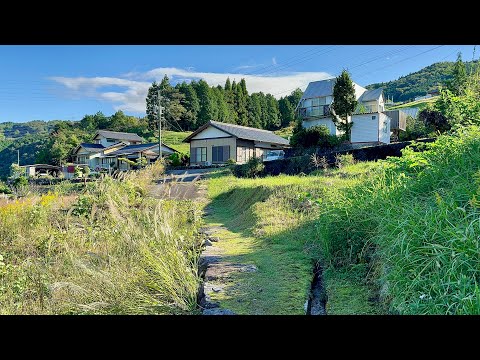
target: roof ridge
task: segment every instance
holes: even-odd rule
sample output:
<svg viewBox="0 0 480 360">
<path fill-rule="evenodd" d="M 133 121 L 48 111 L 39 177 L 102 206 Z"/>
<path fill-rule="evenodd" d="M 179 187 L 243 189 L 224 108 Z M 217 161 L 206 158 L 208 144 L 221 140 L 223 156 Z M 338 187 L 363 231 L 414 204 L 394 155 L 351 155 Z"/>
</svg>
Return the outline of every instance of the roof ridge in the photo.
<svg viewBox="0 0 480 360">
<path fill-rule="evenodd" d="M 264 132 L 273 133 L 273 131 L 251 127 L 244 126 L 235 124 L 227 123 L 212 120 L 209 122 L 214 123 L 224 124 L 226 125 L 235 127 L 244 128 L 251 130 L 264 131 Z"/>
</svg>

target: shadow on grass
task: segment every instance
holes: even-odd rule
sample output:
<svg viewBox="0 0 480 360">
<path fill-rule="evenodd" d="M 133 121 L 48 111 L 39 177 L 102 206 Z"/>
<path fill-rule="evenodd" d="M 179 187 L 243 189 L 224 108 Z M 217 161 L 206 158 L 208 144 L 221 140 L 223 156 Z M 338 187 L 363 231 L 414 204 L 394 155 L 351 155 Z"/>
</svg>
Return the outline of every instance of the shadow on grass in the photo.
<svg viewBox="0 0 480 360">
<path fill-rule="evenodd" d="M 219 232 L 215 235 L 221 239 L 219 245 L 223 249 L 222 261 L 229 263 L 254 264 L 259 270 L 255 272 L 239 272 L 231 273 L 228 279 L 222 281 L 224 291 L 214 294 L 213 301 L 219 301 L 222 307 L 230 309 L 239 314 L 292 314 L 301 315 L 305 314 L 305 305 L 311 285 L 314 261 L 320 259 L 320 241 L 314 219 L 302 220 L 298 219 L 290 226 L 282 226 L 282 223 L 288 223 L 287 215 L 282 219 L 282 212 L 276 212 L 279 217 L 272 220 L 277 221 L 278 229 L 261 234 L 266 221 L 259 214 L 258 207 L 263 205 L 278 191 L 286 190 L 287 186 L 269 187 L 260 185 L 255 187 L 236 187 L 213 198 L 208 206 L 213 212 L 205 219 L 209 226 L 220 225 L 228 229 Z M 335 271 L 330 271 L 331 279 L 341 279 L 337 287 L 332 287 L 335 293 L 345 294 L 349 297 L 345 304 L 350 309 L 345 309 L 342 302 L 335 305 L 335 313 L 370 313 L 374 312 L 368 302 L 368 291 L 357 283 L 358 277 L 352 282 L 345 271 L 341 277 Z M 271 209 L 271 215 L 278 209 Z M 268 213 L 269 209 L 262 209 Z"/>
</svg>

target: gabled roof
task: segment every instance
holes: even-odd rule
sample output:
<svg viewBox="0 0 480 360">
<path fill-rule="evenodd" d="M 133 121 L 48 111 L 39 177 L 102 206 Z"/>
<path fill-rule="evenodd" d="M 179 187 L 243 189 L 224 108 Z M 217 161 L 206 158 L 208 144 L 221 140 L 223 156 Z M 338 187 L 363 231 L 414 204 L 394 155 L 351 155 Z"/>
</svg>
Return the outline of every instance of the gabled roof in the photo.
<svg viewBox="0 0 480 360">
<path fill-rule="evenodd" d="M 124 147 L 118 150 L 112 152 L 106 155 L 106 156 L 110 156 L 123 155 L 142 152 L 149 150 L 154 150 L 158 147 L 158 143 L 145 143 L 147 144 L 143 144 L 129 145 Z M 176 152 L 177 151 L 169 147 L 162 143 L 162 148 L 166 148 L 172 152 Z"/>
<path fill-rule="evenodd" d="M 378 89 L 369 90 L 365 91 L 360 97 L 358 100 L 360 102 L 374 101 L 379 99 L 383 92 L 383 89 L 381 88 L 376 88 Z"/>
<path fill-rule="evenodd" d="M 335 78 L 330 78 L 332 79 L 327 79 L 318 81 L 310 82 L 307 87 L 302 96 L 301 100 L 312 98 L 327 96 L 331 96 L 333 93 L 333 89 L 335 82 Z"/>
<path fill-rule="evenodd" d="M 336 78 L 327 79 L 318 81 L 310 82 L 307 87 L 303 94 L 301 100 L 300 98 L 299 104 L 301 104 L 303 100 L 313 98 L 329 96 L 333 96 L 333 89 L 335 84 Z M 365 88 L 356 83 L 352 81 L 355 91 L 357 100 L 366 90 Z"/>
<path fill-rule="evenodd" d="M 205 124 L 187 137 L 183 142 L 190 142 L 190 140 L 208 127 L 211 126 L 239 139 L 243 139 L 276 144 L 283 145 L 289 145 L 289 141 L 277 135 L 270 131 L 266 130 L 248 127 L 232 124 L 214 121 L 210 121 Z"/>
<path fill-rule="evenodd" d="M 102 135 L 103 137 L 110 138 L 118 140 L 139 141 L 144 141 L 144 139 L 138 135 L 134 133 L 119 132 L 103 130 L 98 130 L 94 138 L 95 139 L 98 135 Z"/>
<path fill-rule="evenodd" d="M 93 153 L 100 152 L 106 148 L 101 144 L 86 143 L 82 143 L 76 147 L 73 151 L 73 153 L 76 153 L 79 149 L 81 147 L 90 152 L 95 152 Z"/>
</svg>

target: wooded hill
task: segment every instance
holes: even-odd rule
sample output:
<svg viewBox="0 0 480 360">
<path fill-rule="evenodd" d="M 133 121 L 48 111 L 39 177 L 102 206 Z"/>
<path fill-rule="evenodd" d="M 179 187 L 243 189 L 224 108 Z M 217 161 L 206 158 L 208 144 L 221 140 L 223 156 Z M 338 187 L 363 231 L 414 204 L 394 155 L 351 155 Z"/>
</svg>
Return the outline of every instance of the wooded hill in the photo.
<svg viewBox="0 0 480 360">
<path fill-rule="evenodd" d="M 399 79 L 387 82 L 377 83 L 366 86 L 367 89 L 375 89 L 383 86 L 385 97 L 393 97 L 394 102 L 400 102 L 412 100 L 417 96 L 422 96 L 427 95 L 428 91 L 432 90 L 440 85 L 445 85 L 448 81 L 452 79 L 452 73 L 455 62 L 437 62 L 418 71 L 399 78 Z M 476 64 L 478 64 L 478 60 L 465 62 L 466 66 L 467 74 L 471 72 Z"/>
</svg>

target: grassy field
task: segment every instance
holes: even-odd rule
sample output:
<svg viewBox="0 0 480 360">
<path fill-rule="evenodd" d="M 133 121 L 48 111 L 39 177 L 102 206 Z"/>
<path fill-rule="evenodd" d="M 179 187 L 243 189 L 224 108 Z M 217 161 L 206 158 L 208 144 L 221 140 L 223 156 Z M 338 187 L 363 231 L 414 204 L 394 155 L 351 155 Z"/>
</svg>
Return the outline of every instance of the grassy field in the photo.
<svg viewBox="0 0 480 360">
<path fill-rule="evenodd" d="M 409 108 L 416 107 L 419 111 L 423 109 L 429 104 L 433 104 L 438 98 L 438 96 L 437 96 L 430 98 L 406 103 L 401 105 L 391 107 L 386 110 L 390 110 L 403 109 Z"/>
<path fill-rule="evenodd" d="M 180 152 L 189 155 L 190 153 L 190 144 L 181 142 L 188 136 L 192 132 L 184 132 L 166 131 L 162 131 L 162 142 L 167 145 Z"/>
<path fill-rule="evenodd" d="M 128 174 L 118 181 L 108 177 L 93 183 L 89 183 L 79 192 L 67 186 L 57 186 L 55 192 L 43 195 L 31 194 L 24 198 L 16 200 L 5 200 L 0 205 L 0 314 L 182 314 L 196 312 L 196 297 L 199 281 L 196 265 L 199 249 L 195 234 L 200 222 L 200 210 L 198 204 L 188 201 L 160 201 L 147 196 L 147 189 L 152 180 L 158 177 L 162 167 L 157 164 L 140 172 Z"/>
<path fill-rule="evenodd" d="M 209 180 L 209 190 L 215 212 L 211 222 L 225 225 L 230 241 L 222 245 L 233 260 L 258 265 L 258 272 L 238 275 L 242 277 L 222 303 L 238 313 L 301 314 L 311 277 L 312 261 L 318 259 L 323 266 L 328 298 L 327 311 L 331 314 L 358 314 L 379 313 L 408 314 L 480 314 L 480 293 L 478 282 L 480 275 L 480 127 L 468 127 L 449 135 L 441 135 L 434 144 L 425 144 L 425 152 L 417 152 L 407 148 L 401 158 L 392 158 L 374 163 L 360 163 L 337 170 L 310 176 L 283 176 L 254 179 L 239 179 L 226 175 Z"/>
<path fill-rule="evenodd" d="M 209 193 L 215 213 L 208 221 L 210 225 L 223 225 L 228 229 L 218 234 L 224 241 L 219 243 L 229 260 L 236 263 L 255 264 L 259 270 L 255 273 L 238 273 L 227 296 L 220 296 L 216 298 L 226 307 L 240 314 L 304 314 L 304 306 L 310 286 L 314 262 L 321 258 L 321 247 L 319 242 L 316 221 L 318 217 L 318 206 L 310 199 L 335 196 L 329 189 L 340 191 L 345 187 L 358 183 L 369 171 L 374 164 L 365 164 L 328 172 L 328 177 L 323 174 L 303 177 L 293 176 L 268 177 L 261 179 L 239 179 L 224 173 L 219 173 L 209 180 Z M 369 299 L 374 294 L 359 277 L 359 268 L 351 269 L 347 267 L 339 271 L 330 268 L 324 275 L 329 298 L 327 310 L 330 314 L 368 314 L 381 312 Z"/>
</svg>

